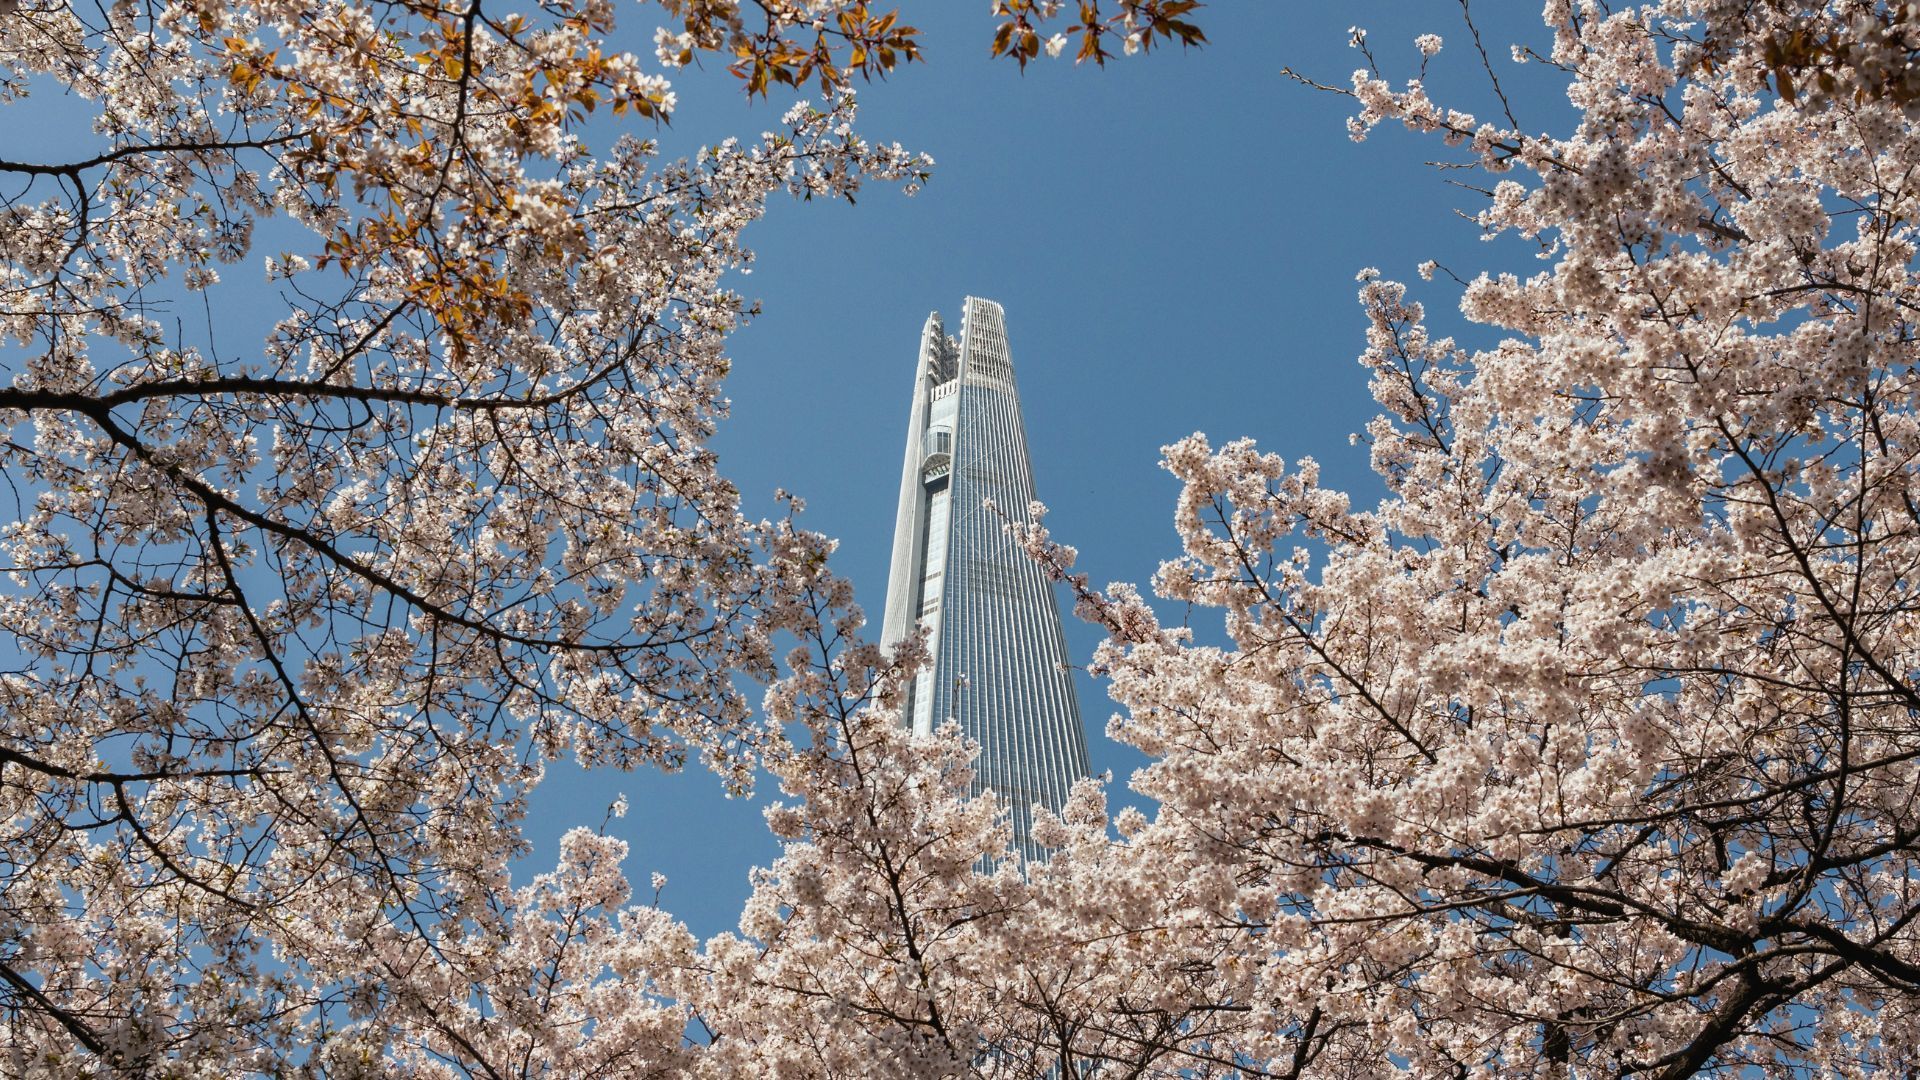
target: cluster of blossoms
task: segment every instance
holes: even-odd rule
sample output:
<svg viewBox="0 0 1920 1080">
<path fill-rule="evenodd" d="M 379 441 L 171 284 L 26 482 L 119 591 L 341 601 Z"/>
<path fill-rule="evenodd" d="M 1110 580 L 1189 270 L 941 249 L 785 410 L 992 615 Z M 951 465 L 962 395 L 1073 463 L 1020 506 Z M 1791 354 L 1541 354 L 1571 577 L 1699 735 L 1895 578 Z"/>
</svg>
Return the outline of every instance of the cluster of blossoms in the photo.
<svg viewBox="0 0 1920 1080">
<path fill-rule="evenodd" d="M 991 46 L 995 55 L 1009 56 L 1023 67 L 1043 51 L 1051 58 L 1058 58 L 1072 45 L 1075 63 L 1090 61 L 1102 66 L 1116 55 L 1113 46 L 1117 41 L 1120 55 L 1132 57 L 1164 44 L 1199 45 L 1207 41 L 1202 28 L 1190 18 L 1204 5 L 1196 0 L 1078 0 L 1070 7 L 1062 0 L 993 0 L 992 12 L 1000 21 Z M 1070 18 L 1068 26 L 1042 38 L 1047 27 Z"/>
</svg>

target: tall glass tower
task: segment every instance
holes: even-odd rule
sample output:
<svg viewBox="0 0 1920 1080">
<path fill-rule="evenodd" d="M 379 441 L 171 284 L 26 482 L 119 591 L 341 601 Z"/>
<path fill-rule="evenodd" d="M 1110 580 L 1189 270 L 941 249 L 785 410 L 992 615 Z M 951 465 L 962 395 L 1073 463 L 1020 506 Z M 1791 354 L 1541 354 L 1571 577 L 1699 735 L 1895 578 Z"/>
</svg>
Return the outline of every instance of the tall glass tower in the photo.
<svg viewBox="0 0 1920 1080">
<path fill-rule="evenodd" d="M 1000 514 L 1025 522 L 1035 489 L 1000 304 L 968 297 L 959 338 L 948 335 L 937 311 L 928 318 L 921 341 L 909 421 L 882 641 L 896 643 L 918 622 L 928 626 L 933 664 L 919 673 L 906 711 L 915 732 L 923 735 L 952 717 L 982 748 L 974 787 L 993 792 L 1009 804 L 1018 845 L 1030 855 L 1036 854 L 1028 838 L 1033 803 L 1059 810 L 1072 783 L 1090 771 L 1053 585 L 1005 532 Z"/>
</svg>

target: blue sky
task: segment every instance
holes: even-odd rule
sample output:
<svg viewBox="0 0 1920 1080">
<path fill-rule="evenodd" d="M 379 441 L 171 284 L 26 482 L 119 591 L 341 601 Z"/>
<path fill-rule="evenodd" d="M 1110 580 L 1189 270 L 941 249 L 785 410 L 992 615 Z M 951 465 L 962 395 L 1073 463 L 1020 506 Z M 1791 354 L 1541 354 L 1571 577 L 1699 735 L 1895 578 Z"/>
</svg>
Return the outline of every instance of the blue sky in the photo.
<svg viewBox="0 0 1920 1080">
<path fill-rule="evenodd" d="M 1416 280 L 1415 265 L 1433 257 L 1468 278 L 1482 269 L 1543 269 L 1523 243 L 1485 243 L 1455 209 L 1475 210 L 1477 198 L 1422 163 L 1444 155 L 1439 142 L 1384 128 L 1357 146 L 1344 130 L 1351 102 L 1287 81 L 1283 66 L 1340 85 L 1364 59 L 1347 45 L 1349 25 L 1365 25 L 1384 72 L 1397 83 L 1419 68 L 1412 38 L 1431 31 L 1447 39 L 1427 78 L 1437 100 L 1495 116 L 1458 4 L 1436 0 L 1304 4 L 1267 0 L 1221 0 L 1203 11 L 1210 47 L 1119 61 L 1104 70 L 1038 61 L 1026 70 L 988 56 L 987 3 L 903 2 L 905 19 L 924 30 L 927 60 L 861 92 L 864 133 L 934 155 L 935 179 L 916 197 L 874 187 L 854 207 L 777 201 L 746 236 L 758 266 L 734 285 L 765 312 L 733 339 L 732 414 L 716 445 L 754 513 L 771 514 L 776 486 L 806 498 L 805 524 L 841 540 L 835 562 L 876 622 L 883 604 L 900 458 L 919 330 L 931 309 L 954 316 L 969 293 L 1004 303 L 1039 492 L 1056 535 L 1077 547 L 1094 582 L 1142 581 L 1179 549 L 1171 523 L 1176 484 L 1157 467 L 1160 446 L 1198 430 L 1219 442 L 1247 435 L 1282 456 L 1318 458 L 1325 480 L 1371 502 L 1379 495 L 1363 450 L 1347 442 L 1375 411 L 1357 357 L 1365 328 L 1353 277 L 1367 265 L 1412 283 L 1439 325 L 1451 328 L 1459 287 Z M 628 792 L 634 809 L 613 828 L 634 845 L 628 871 L 637 883 L 656 869 L 670 878 L 662 903 L 703 936 L 731 927 L 747 890 L 746 871 L 779 853 L 760 825 L 759 803 L 724 800 L 707 774 L 577 774 L 563 766 L 537 798 L 530 830 L 542 866 L 565 826 L 597 822 L 616 792 Z M 1473 12 L 1524 127 L 1563 131 L 1569 107 L 1553 73 L 1511 64 L 1504 42 L 1546 43 L 1533 3 L 1483 4 Z M 670 153 L 772 126 L 792 95 L 745 106 L 723 72 L 682 73 L 680 110 L 662 140 Z M 1142 759 L 1101 734 L 1113 707 L 1096 681 L 1082 677 L 1080 693 L 1094 767 L 1123 779 Z M 1099 634 L 1069 620 L 1069 649 L 1084 662 Z M 1195 619 L 1203 638 L 1218 629 L 1204 613 Z"/>
</svg>

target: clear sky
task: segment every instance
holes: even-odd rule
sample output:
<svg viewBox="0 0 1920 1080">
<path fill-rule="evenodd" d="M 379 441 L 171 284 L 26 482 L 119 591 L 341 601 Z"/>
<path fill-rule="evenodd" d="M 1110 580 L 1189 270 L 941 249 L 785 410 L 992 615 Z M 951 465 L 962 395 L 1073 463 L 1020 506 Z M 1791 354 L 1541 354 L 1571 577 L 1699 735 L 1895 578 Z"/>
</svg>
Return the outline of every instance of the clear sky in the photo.
<svg viewBox="0 0 1920 1080">
<path fill-rule="evenodd" d="M 1119 61 L 1102 70 L 1038 60 L 1025 72 L 986 53 L 992 25 L 985 0 L 901 0 L 906 20 L 924 29 L 927 60 L 861 92 L 864 133 L 934 155 L 935 179 L 915 198 L 874 187 L 854 207 L 777 201 L 747 235 L 759 263 L 734 286 L 765 309 L 733 342 L 732 415 L 719 440 L 724 472 L 740 484 L 754 513 L 771 514 L 776 486 L 807 499 L 806 525 L 840 539 L 835 569 L 853 581 L 878 634 L 913 367 L 922 320 L 937 308 L 956 326 L 961 298 L 978 294 L 1004 304 L 1038 489 L 1057 537 L 1076 546 L 1093 581 L 1144 581 L 1178 549 L 1171 523 L 1176 484 L 1157 467 L 1160 446 L 1198 430 L 1219 442 L 1247 435 L 1288 458 L 1318 458 L 1325 481 L 1376 499 L 1364 449 L 1347 442 L 1375 411 L 1357 357 L 1365 328 L 1353 277 L 1367 265 L 1413 284 L 1440 325 L 1449 327 L 1459 288 L 1443 279 L 1420 284 L 1414 267 L 1432 257 L 1467 278 L 1483 269 L 1543 269 L 1519 242 L 1482 243 L 1476 226 L 1452 213 L 1481 199 L 1421 163 L 1443 155 L 1438 141 L 1384 128 L 1358 146 L 1345 133 L 1351 101 L 1298 86 L 1280 75 L 1284 66 L 1341 86 L 1364 59 L 1347 45 L 1350 24 L 1368 26 L 1372 51 L 1396 84 L 1419 70 L 1413 37 L 1434 31 L 1447 41 L 1427 80 L 1436 99 L 1496 118 L 1458 3 L 1447 0 L 1378 0 L 1335 4 L 1218 0 L 1202 12 L 1211 46 Z M 628 792 L 634 808 L 614 829 L 633 844 L 629 876 L 669 875 L 663 904 L 703 936 L 731 927 L 747 891 L 746 871 L 779 851 L 760 824 L 758 803 L 724 800 L 710 775 L 579 774 L 560 768 L 534 804 L 535 868 L 549 863 L 560 830 L 597 820 L 616 792 Z M 1480 0 L 1473 13 L 1524 128 L 1563 131 L 1569 107 L 1554 73 L 1511 63 L 1506 42 L 1546 44 L 1534 2 Z M 795 94 L 745 107 L 720 72 L 681 74 L 681 109 L 663 140 L 670 151 L 770 127 Z M 1112 709 L 1102 686 L 1083 676 L 1079 692 L 1094 766 L 1123 780 L 1141 759 L 1101 734 Z M 1069 619 L 1069 650 L 1084 662 L 1099 634 Z"/>
</svg>

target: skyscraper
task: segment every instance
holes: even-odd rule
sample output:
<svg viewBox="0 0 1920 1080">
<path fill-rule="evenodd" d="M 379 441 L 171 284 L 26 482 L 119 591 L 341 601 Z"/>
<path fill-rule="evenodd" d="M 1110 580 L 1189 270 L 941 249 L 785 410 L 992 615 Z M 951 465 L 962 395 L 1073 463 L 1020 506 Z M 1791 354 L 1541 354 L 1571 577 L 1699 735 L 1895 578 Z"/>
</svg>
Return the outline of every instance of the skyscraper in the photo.
<svg viewBox="0 0 1920 1080">
<path fill-rule="evenodd" d="M 975 790 L 991 790 L 1010 806 L 1017 841 L 1028 854 L 1032 804 L 1061 808 L 1072 783 L 1090 771 L 1053 584 L 1004 532 L 1002 515 L 1025 521 L 1035 488 L 1000 305 L 969 296 L 958 339 L 947 334 L 938 312 L 930 315 L 923 331 L 914 385 L 882 637 L 883 644 L 898 642 L 918 621 L 927 625 L 933 661 L 912 686 L 907 713 L 915 733 L 927 733 L 951 717 L 983 749 L 976 770 Z"/>
</svg>

